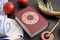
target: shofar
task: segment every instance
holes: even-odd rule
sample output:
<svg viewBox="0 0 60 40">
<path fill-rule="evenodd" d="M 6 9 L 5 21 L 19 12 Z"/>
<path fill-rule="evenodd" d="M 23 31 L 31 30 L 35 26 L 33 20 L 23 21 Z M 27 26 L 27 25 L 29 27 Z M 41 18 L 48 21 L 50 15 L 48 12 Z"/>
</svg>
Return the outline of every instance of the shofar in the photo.
<svg viewBox="0 0 60 40">
<path fill-rule="evenodd" d="M 50 16 L 60 16 L 60 12 L 56 11 L 53 10 L 50 0 L 47 0 L 47 1 L 46 0 L 44 1 L 44 0 L 37 0 L 38 1 L 38 5 L 40 10 L 47 15 L 50 15 Z M 48 3 L 45 3 L 45 1 Z"/>
</svg>

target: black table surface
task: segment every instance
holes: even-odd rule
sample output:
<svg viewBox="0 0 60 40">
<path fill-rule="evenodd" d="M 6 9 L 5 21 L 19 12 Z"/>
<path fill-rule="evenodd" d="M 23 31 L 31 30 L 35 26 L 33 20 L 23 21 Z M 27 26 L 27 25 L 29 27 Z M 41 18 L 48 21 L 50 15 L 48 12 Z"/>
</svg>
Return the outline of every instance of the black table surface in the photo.
<svg viewBox="0 0 60 40">
<path fill-rule="evenodd" d="M 50 23 L 47 29 L 45 30 L 51 30 L 53 27 L 57 22 L 59 18 L 58 18 L 51 16 L 46 15 L 41 12 L 38 7 L 37 0 L 29 0 L 28 6 L 32 6 L 33 7 L 40 13 L 41 13 L 42 16 L 46 18 L 49 22 Z M 24 40 L 41 40 L 40 37 L 41 33 L 40 33 L 34 37 L 32 38 L 31 39 L 25 31 L 24 32 Z M 8 15 L 8 17 L 13 18 L 15 17 L 13 15 L 18 11 L 24 9 L 24 8 L 19 7 L 17 3 L 17 0 L 8 0 L 14 2 L 16 6 L 16 10 L 15 11 L 12 15 Z M 58 25 L 58 27 L 53 31 L 55 32 L 53 32 L 55 36 L 55 40 L 60 40 L 60 25 Z M 54 1 L 58 1 L 60 0 L 56 0 Z M 56 3 L 56 5 L 57 5 L 57 4 Z"/>
</svg>

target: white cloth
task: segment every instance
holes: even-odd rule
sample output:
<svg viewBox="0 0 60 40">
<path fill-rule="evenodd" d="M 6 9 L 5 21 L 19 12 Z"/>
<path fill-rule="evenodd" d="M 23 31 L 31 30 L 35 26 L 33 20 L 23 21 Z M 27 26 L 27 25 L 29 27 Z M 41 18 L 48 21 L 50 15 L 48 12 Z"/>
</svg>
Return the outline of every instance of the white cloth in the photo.
<svg viewBox="0 0 60 40">
<path fill-rule="evenodd" d="M 7 17 L 5 16 L 7 15 L 0 15 L 0 34 L 4 34 L 4 28 L 3 30 L 4 26 L 4 23 Z"/>
<path fill-rule="evenodd" d="M 24 36 L 23 35 L 23 30 L 14 19 L 6 18 L 5 17 L 4 22 L 2 19 L 3 23 L 0 22 L 1 27 L 0 28 L 0 34 L 8 36 L 7 38 L 13 40 L 15 38 L 19 38 L 21 35 L 22 37 L 21 36 L 22 40 Z M 2 24 L 2 25 L 1 26 L 1 24 Z"/>
<path fill-rule="evenodd" d="M 6 31 L 4 31 L 6 35 L 11 37 L 12 35 L 12 37 L 15 36 L 19 35 L 17 36 L 22 35 L 23 37 L 23 30 L 22 29 L 14 19 L 6 18 L 4 26 L 4 30 Z"/>
</svg>

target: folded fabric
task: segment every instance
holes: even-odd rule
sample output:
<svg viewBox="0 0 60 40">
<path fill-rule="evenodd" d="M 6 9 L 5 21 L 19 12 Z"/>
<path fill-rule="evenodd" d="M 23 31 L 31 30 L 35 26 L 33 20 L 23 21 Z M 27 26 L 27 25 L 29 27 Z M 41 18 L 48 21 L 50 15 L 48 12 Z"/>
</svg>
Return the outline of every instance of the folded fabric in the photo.
<svg viewBox="0 0 60 40">
<path fill-rule="evenodd" d="M 23 35 L 23 30 L 22 29 L 14 19 L 6 18 L 5 19 L 4 24 L 2 25 L 4 25 L 1 29 L 2 35 L 5 35 L 5 37 L 0 37 L 0 39 L 6 39 L 4 40 L 8 39 L 12 40 L 16 38 L 21 38 L 22 40 L 24 36 Z"/>
</svg>

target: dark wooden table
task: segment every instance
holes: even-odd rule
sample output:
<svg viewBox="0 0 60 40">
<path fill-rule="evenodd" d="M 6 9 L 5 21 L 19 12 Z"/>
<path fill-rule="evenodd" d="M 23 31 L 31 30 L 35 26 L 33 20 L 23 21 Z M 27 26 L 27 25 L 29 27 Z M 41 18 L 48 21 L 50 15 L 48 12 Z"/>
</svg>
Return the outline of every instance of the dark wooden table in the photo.
<svg viewBox="0 0 60 40">
<path fill-rule="evenodd" d="M 48 16 L 44 14 L 40 11 L 38 7 L 37 0 L 29 0 L 29 2 L 28 6 L 30 6 L 30 5 L 34 7 L 40 14 L 41 12 L 41 16 L 42 14 L 50 23 L 47 29 L 45 30 L 51 30 L 53 26 L 57 23 L 58 19 L 58 18 L 52 16 Z M 41 33 L 39 33 L 39 34 L 32 38 L 31 39 L 25 31 L 24 32 L 24 40 L 40 40 L 40 37 Z M 16 5 L 16 9 L 14 13 L 12 15 L 8 15 L 8 17 L 13 18 L 15 17 L 13 15 L 18 11 L 24 9 L 24 8 L 19 7 L 17 3 L 17 0 L 8 0 L 14 2 Z M 54 33 L 55 37 L 55 40 L 60 40 L 60 25 L 58 25 L 58 26 L 53 33 Z M 54 3 L 59 1 L 60 3 L 60 0 L 55 0 L 55 2 Z M 59 4 L 54 4 L 54 5 L 58 5 Z M 55 9 L 59 9 L 59 7 L 57 6 L 58 8 Z M 59 6 L 60 6 L 60 5 L 59 5 Z"/>
</svg>

